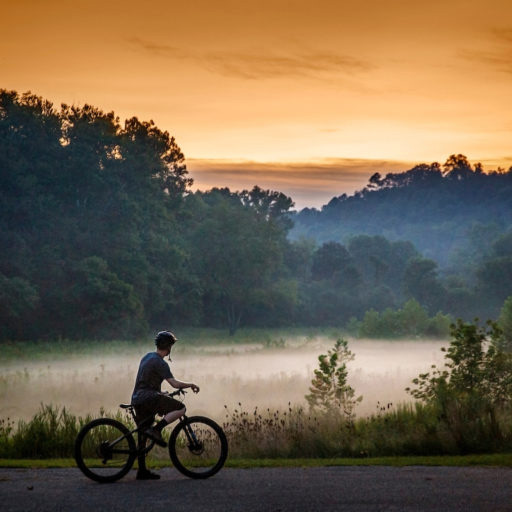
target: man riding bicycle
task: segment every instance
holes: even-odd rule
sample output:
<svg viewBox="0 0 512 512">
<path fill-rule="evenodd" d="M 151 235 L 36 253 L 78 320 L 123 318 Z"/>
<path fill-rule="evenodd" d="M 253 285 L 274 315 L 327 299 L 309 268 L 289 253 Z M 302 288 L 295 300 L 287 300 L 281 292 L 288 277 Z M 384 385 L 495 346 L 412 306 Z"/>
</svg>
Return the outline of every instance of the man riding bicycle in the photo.
<svg viewBox="0 0 512 512">
<path fill-rule="evenodd" d="M 164 361 L 164 357 L 170 356 L 171 348 L 177 340 L 173 333 L 169 331 L 160 331 L 155 338 L 156 350 L 145 355 L 141 360 L 135 383 L 131 401 L 135 409 L 137 426 L 148 426 L 139 437 L 139 444 L 145 444 L 147 436 L 161 446 L 167 446 L 161 435 L 163 428 L 185 414 L 186 409 L 183 403 L 161 392 L 161 383 L 165 380 L 172 386 L 178 389 L 191 388 L 194 393 L 199 393 L 199 387 L 193 383 L 182 382 L 173 377 L 168 364 Z M 137 479 L 143 480 L 148 479 L 159 479 L 160 475 L 151 472 L 146 468 L 145 459 L 145 454 L 138 455 L 138 466 Z M 156 425 L 152 426 L 156 414 L 164 416 Z"/>
</svg>

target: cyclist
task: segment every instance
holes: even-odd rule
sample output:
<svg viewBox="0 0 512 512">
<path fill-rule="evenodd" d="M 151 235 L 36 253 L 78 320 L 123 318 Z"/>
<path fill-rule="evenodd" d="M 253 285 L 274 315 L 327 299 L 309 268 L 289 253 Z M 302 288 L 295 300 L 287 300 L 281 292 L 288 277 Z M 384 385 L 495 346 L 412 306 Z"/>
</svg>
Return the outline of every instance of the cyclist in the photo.
<svg viewBox="0 0 512 512">
<path fill-rule="evenodd" d="M 141 435 L 139 431 L 139 446 L 145 446 L 147 436 L 161 446 L 167 446 L 161 435 L 163 428 L 185 414 L 186 409 L 183 403 L 161 392 L 161 383 L 165 380 L 176 389 L 191 388 L 194 393 L 199 393 L 199 387 L 193 383 L 183 382 L 174 378 L 168 364 L 164 361 L 164 357 L 169 356 L 169 361 L 172 346 L 176 343 L 177 339 L 171 331 L 160 331 L 155 338 L 156 350 L 145 355 L 141 360 L 136 379 L 131 401 L 135 409 L 137 425 L 141 427 L 148 426 Z M 160 475 L 151 472 L 146 468 L 145 459 L 145 454 L 140 454 L 138 458 L 138 466 L 137 479 L 141 480 L 152 479 L 159 479 Z M 164 416 L 156 425 L 152 426 L 156 414 Z"/>
</svg>

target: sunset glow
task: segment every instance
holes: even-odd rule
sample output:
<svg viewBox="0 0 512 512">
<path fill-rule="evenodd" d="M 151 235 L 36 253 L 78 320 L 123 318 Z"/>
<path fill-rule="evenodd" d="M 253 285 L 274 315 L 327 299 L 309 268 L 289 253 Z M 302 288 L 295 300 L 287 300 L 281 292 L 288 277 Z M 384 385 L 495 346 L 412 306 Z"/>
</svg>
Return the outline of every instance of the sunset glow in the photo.
<svg viewBox="0 0 512 512">
<path fill-rule="evenodd" d="M 196 187 L 228 186 L 236 189 L 256 185 L 280 190 L 292 196 L 299 207 L 324 205 L 332 196 L 362 188 L 371 173 L 404 170 L 420 162 L 444 161 L 451 153 L 463 153 L 473 162 L 481 161 L 486 169 L 511 166 L 512 98 L 512 3 L 501 0 L 458 0 L 419 2 L 369 0 L 363 3 L 354 1 L 198 1 L 189 3 L 157 0 L 147 4 L 133 1 L 61 0 L 4 2 L 0 19 L 0 87 L 24 92 L 29 90 L 58 104 L 92 104 L 108 111 L 113 110 L 122 119 L 133 116 L 149 120 L 173 134 L 184 153 Z"/>
</svg>

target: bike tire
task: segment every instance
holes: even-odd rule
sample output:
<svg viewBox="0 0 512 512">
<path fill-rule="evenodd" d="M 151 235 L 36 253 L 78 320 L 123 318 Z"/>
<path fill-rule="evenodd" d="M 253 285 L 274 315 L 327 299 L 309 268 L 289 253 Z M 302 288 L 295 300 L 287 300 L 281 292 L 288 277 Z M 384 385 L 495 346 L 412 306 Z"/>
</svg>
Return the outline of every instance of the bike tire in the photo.
<svg viewBox="0 0 512 512">
<path fill-rule="evenodd" d="M 74 457 L 78 467 L 84 475 L 95 481 L 103 483 L 113 482 L 125 476 L 133 465 L 136 458 L 137 450 L 135 441 L 132 435 L 125 425 L 116 420 L 108 418 L 101 418 L 92 421 L 84 426 L 80 431 L 75 442 Z"/>
<path fill-rule="evenodd" d="M 226 436 L 221 427 L 214 421 L 208 418 L 200 416 L 195 416 L 184 419 L 172 431 L 169 441 L 169 454 L 175 468 L 187 477 L 198 479 L 204 479 L 213 476 L 224 466 L 228 453 L 228 444 Z M 192 447 L 189 440 L 192 431 L 197 443 Z"/>
</svg>

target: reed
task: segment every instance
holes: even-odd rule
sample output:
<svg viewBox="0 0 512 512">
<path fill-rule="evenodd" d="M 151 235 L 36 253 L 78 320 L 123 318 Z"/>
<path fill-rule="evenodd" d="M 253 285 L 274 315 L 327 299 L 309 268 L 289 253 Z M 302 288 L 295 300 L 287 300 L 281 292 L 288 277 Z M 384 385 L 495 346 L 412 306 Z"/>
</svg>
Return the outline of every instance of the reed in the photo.
<svg viewBox="0 0 512 512">
<path fill-rule="evenodd" d="M 440 418 L 435 408 L 421 403 L 393 405 L 389 404 L 379 405 L 374 414 L 348 421 L 342 414 L 326 413 L 313 413 L 306 408 L 288 403 L 288 407 L 279 409 L 257 407 L 246 411 L 240 402 L 235 408 L 231 409 L 226 406 L 223 427 L 228 437 L 231 458 L 267 459 L 272 458 L 315 458 L 356 457 L 458 455 L 465 453 L 503 453 L 512 450 L 512 419 L 511 410 L 501 410 L 493 421 L 499 423 L 500 435 L 495 437 L 495 425 L 486 427 L 486 418 L 479 418 L 478 422 L 481 427 L 475 436 L 475 424 L 459 425 L 460 432 L 453 432 L 453 418 Z M 75 438 L 81 427 L 92 419 L 92 415 L 76 416 L 57 406 L 43 404 L 31 420 L 14 422 L 8 418 L 0 419 L 0 458 L 11 459 L 36 459 L 72 457 Z M 98 415 L 112 417 L 132 427 L 128 417 L 122 412 L 110 414 L 101 409 Z M 160 449 L 151 454 L 156 459 L 168 459 L 167 449 Z M 469 442 L 463 451 L 457 441 L 462 433 Z"/>
</svg>

